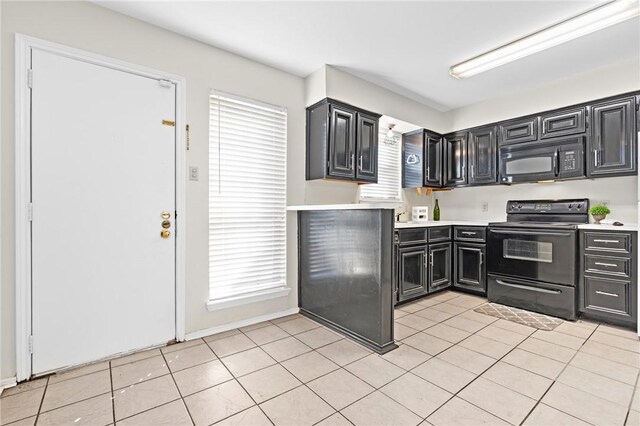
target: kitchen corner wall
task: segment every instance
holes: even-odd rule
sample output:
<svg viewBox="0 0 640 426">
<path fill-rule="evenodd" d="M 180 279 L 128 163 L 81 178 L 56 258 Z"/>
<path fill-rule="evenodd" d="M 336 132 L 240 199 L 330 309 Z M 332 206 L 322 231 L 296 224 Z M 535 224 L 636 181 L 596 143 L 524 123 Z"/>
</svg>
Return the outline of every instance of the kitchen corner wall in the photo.
<svg viewBox="0 0 640 426">
<path fill-rule="evenodd" d="M 510 199 L 589 198 L 592 203 L 604 200 L 609 201 L 612 212 L 606 222 L 618 220 L 627 223 L 637 223 L 638 176 L 544 183 L 471 187 L 435 192 L 429 197 L 417 196 L 415 190 L 404 190 L 409 205 L 429 205 L 431 216 L 435 198 L 439 199 L 442 219 L 474 220 L 505 220 L 506 202 Z M 640 90 L 640 61 L 632 60 L 600 68 L 519 93 L 501 97 L 447 112 L 445 121 L 449 126 L 447 132 L 463 129 L 575 104 L 618 94 Z M 488 212 L 481 212 L 481 202 L 489 202 Z"/>
</svg>

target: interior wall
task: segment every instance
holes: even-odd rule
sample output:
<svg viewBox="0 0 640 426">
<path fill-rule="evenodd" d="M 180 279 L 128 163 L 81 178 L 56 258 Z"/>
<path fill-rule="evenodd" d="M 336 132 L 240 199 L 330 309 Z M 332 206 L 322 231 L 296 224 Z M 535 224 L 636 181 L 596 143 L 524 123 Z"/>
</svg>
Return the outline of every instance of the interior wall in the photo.
<svg viewBox="0 0 640 426">
<path fill-rule="evenodd" d="M 619 177 L 615 178 L 586 179 L 573 181 L 537 184 L 520 184 L 509 186 L 502 185 L 462 188 L 458 188 L 448 191 L 435 192 L 429 197 L 417 195 L 415 190 L 404 190 L 409 205 L 427 205 L 432 209 L 435 197 L 439 199 L 442 219 L 474 220 L 472 219 L 504 220 L 506 202 L 510 199 L 577 198 L 588 198 L 593 201 L 610 200 L 612 213 L 606 221 L 618 220 L 629 223 L 636 223 L 638 219 L 637 215 L 638 181 L 637 177 Z M 468 128 L 588 101 L 629 92 L 640 90 L 640 64 L 636 59 L 583 73 L 574 77 L 560 80 L 544 86 L 505 96 L 447 112 L 449 126 L 447 132 Z M 481 204 L 484 200 L 489 203 L 489 212 L 481 212 Z"/>
<path fill-rule="evenodd" d="M 544 85 L 513 94 L 489 100 L 457 109 L 448 112 L 448 123 L 447 132 L 454 131 L 562 107 L 619 94 L 634 91 L 640 89 L 640 63 L 637 59 L 603 67 Z"/>
<path fill-rule="evenodd" d="M 433 204 L 433 199 L 438 198 L 441 212 L 441 220 L 471 220 L 504 221 L 506 217 L 506 202 L 510 200 L 584 198 L 590 199 L 592 205 L 602 201 L 608 201 L 612 212 L 604 222 L 620 221 L 624 223 L 637 223 L 637 176 L 624 177 L 602 178 L 590 180 L 580 180 L 549 183 L 540 183 L 520 184 L 509 186 L 501 185 L 473 188 L 459 188 L 444 192 L 435 192 L 429 199 L 429 205 Z M 488 202 L 488 212 L 482 212 L 482 202 Z"/>
<path fill-rule="evenodd" d="M 303 79 L 111 11 L 88 2 L 19 2 L 2 1 L 2 83 L 1 204 L 2 254 L 1 263 L 1 306 L 2 328 L 0 378 L 15 377 L 14 201 L 14 34 L 20 33 L 185 77 L 187 81 L 187 121 L 191 129 L 191 150 L 187 152 L 187 164 L 200 168 L 200 182 L 188 181 L 186 191 L 187 207 L 186 264 L 186 332 L 193 332 L 241 320 L 297 307 L 297 246 L 294 214 L 288 217 L 289 230 L 287 244 L 289 286 L 293 289 L 288 297 L 251 304 L 240 308 L 208 312 L 205 306 L 208 296 L 208 186 L 207 182 L 208 152 L 208 95 L 211 88 L 282 106 L 288 108 L 287 203 L 291 205 L 304 203 L 304 84 Z"/>
</svg>

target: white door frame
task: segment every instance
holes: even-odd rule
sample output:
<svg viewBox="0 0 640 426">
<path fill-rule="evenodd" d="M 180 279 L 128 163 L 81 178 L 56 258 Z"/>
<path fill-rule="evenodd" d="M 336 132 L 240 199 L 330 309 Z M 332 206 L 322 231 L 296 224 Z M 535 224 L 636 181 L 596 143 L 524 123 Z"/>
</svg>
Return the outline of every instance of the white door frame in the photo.
<svg viewBox="0 0 640 426">
<path fill-rule="evenodd" d="M 175 152 L 176 214 L 176 228 L 175 309 L 176 319 L 175 330 L 176 340 L 181 341 L 185 339 L 185 261 L 186 173 L 185 136 L 186 114 L 186 78 L 170 74 L 69 47 L 16 33 L 15 38 L 15 233 L 16 337 L 16 359 L 17 381 L 28 380 L 32 375 L 31 354 L 31 325 L 32 306 L 31 283 L 31 230 L 29 205 L 31 193 L 30 143 L 31 139 L 30 128 L 31 117 L 30 76 L 31 49 L 38 49 L 85 62 L 154 79 L 168 81 L 176 85 L 176 148 Z"/>
</svg>

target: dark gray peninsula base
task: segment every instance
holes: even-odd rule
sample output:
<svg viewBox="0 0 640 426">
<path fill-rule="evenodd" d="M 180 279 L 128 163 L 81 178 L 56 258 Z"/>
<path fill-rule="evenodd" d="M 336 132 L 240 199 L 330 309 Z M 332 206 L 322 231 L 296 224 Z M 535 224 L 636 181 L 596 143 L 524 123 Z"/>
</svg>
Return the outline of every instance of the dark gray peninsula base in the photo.
<svg viewBox="0 0 640 426">
<path fill-rule="evenodd" d="M 397 347 L 393 337 L 393 305 L 392 260 L 394 221 L 393 208 L 348 209 L 338 206 L 334 209 L 318 206 L 318 210 L 298 210 L 299 286 L 299 305 L 301 313 L 341 333 L 379 353 L 385 353 Z"/>
</svg>

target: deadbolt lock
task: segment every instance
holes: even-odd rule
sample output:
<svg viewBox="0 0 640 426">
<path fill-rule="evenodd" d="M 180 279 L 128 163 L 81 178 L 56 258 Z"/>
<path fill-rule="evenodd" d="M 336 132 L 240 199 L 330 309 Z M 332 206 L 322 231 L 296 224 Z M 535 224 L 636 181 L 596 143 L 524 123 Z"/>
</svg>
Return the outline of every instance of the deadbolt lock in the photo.
<svg viewBox="0 0 640 426">
<path fill-rule="evenodd" d="M 172 216 L 171 215 L 168 211 L 164 211 L 161 213 L 161 217 L 164 219 L 168 219 Z"/>
<path fill-rule="evenodd" d="M 161 231 L 160 236 L 165 239 L 169 238 L 171 234 L 171 232 L 170 231 L 165 229 Z"/>
<path fill-rule="evenodd" d="M 171 224 L 172 223 L 168 220 L 163 220 L 161 224 L 162 228 L 166 229 L 170 228 Z"/>
</svg>

